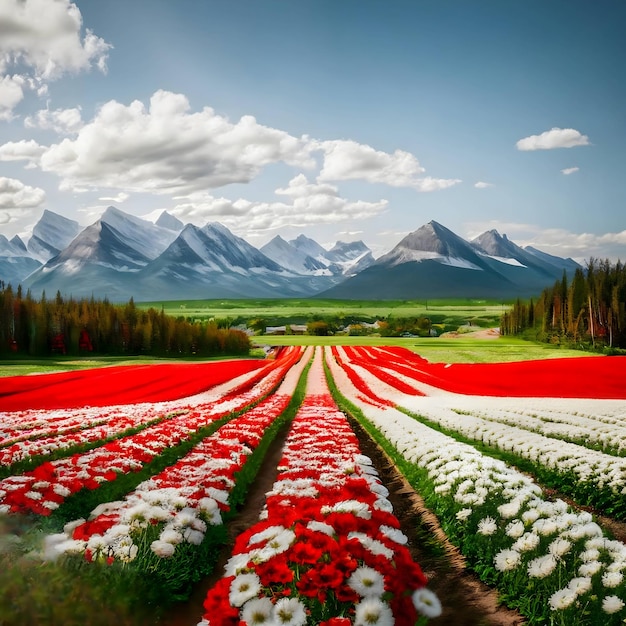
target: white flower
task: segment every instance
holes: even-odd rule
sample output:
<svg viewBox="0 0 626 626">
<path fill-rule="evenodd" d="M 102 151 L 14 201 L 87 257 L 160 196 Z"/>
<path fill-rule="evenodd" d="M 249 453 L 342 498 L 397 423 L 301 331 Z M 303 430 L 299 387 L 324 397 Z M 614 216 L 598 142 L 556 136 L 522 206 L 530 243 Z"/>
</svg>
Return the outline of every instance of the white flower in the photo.
<svg viewBox="0 0 626 626">
<path fill-rule="evenodd" d="M 524 524 L 521 520 L 516 520 L 509 523 L 506 528 L 506 534 L 510 537 L 516 539 L 520 537 L 524 534 L 525 529 Z"/>
<path fill-rule="evenodd" d="M 556 558 L 562 557 L 564 555 L 571 549 L 571 542 L 561 538 L 557 538 L 551 542 L 548 548 L 548 552 Z"/>
<path fill-rule="evenodd" d="M 602 562 L 593 560 L 588 562 L 584 563 L 579 567 L 578 572 L 580 576 L 592 576 L 598 572 L 602 567 Z"/>
<path fill-rule="evenodd" d="M 536 521 L 533 525 L 533 531 L 541 535 L 545 536 L 556 533 L 558 529 L 558 527 L 554 519 L 549 519 L 541 518 Z"/>
<path fill-rule="evenodd" d="M 521 560 L 521 555 L 518 551 L 506 549 L 499 552 L 494 558 L 494 564 L 496 569 L 502 572 L 509 571 L 516 568 L 519 564 Z"/>
<path fill-rule="evenodd" d="M 183 539 L 183 537 L 180 532 L 170 528 L 165 528 L 160 536 L 160 540 L 175 545 L 179 544 Z"/>
<path fill-rule="evenodd" d="M 620 611 L 624 606 L 624 602 L 618 597 L 614 595 L 604 597 L 602 604 L 602 609 L 605 613 L 610 614 L 616 613 Z"/>
<path fill-rule="evenodd" d="M 514 500 L 499 506 L 497 510 L 501 516 L 506 519 L 514 517 L 519 511 L 521 504 L 520 500 Z"/>
<path fill-rule="evenodd" d="M 412 596 L 412 600 L 415 607 L 419 614 L 430 618 L 434 618 L 440 616 L 442 611 L 442 606 L 437 596 L 433 592 L 426 588 L 422 588 L 415 591 Z"/>
<path fill-rule="evenodd" d="M 158 556 L 164 558 L 168 558 L 172 556 L 175 551 L 175 547 L 173 544 L 160 540 L 156 540 L 151 543 L 151 550 Z"/>
<path fill-rule="evenodd" d="M 384 579 L 380 572 L 370 567 L 365 566 L 361 566 L 353 572 L 347 581 L 347 584 L 362 597 L 381 597 L 384 591 Z"/>
<path fill-rule="evenodd" d="M 552 594 L 549 600 L 549 603 L 551 610 L 563 610 L 569 607 L 575 601 L 577 596 L 575 592 L 568 588 L 564 588 Z"/>
<path fill-rule="evenodd" d="M 236 607 L 240 607 L 249 600 L 256 597 L 261 589 L 261 585 L 259 577 L 254 573 L 245 573 L 237 576 L 231 583 L 229 593 L 229 600 L 231 604 Z"/>
<path fill-rule="evenodd" d="M 284 626 L 305 626 L 307 618 L 305 607 L 298 598 L 281 598 L 275 604 L 273 614 L 275 623 Z"/>
<path fill-rule="evenodd" d="M 456 514 L 456 519 L 459 521 L 465 521 L 472 513 L 474 511 L 470 508 L 466 508 L 459 510 Z"/>
<path fill-rule="evenodd" d="M 285 527 L 278 525 L 274 525 L 267 528 L 251 536 L 248 542 L 249 546 L 269 540 L 274 538 L 280 533 L 285 530 Z"/>
<path fill-rule="evenodd" d="M 307 528 L 312 531 L 320 532 L 328 536 L 332 537 L 335 533 L 335 529 L 330 525 L 323 522 L 315 521 L 317 520 L 312 520 L 307 524 Z"/>
<path fill-rule="evenodd" d="M 527 568 L 528 573 L 531 578 L 544 578 L 548 576 L 553 572 L 557 565 L 557 562 L 555 558 L 551 553 L 534 559 L 529 562 Z"/>
<path fill-rule="evenodd" d="M 241 619 L 250 626 L 253 626 L 259 624 L 266 624 L 271 623 L 273 609 L 273 605 L 270 599 L 265 597 L 261 598 L 255 598 L 250 600 L 243 605 Z"/>
<path fill-rule="evenodd" d="M 574 592 L 578 596 L 582 595 L 588 592 L 592 587 L 592 581 L 590 577 L 578 577 L 570 580 L 568 584 L 568 588 Z"/>
<path fill-rule="evenodd" d="M 527 532 L 519 538 L 517 540 L 512 546 L 512 549 L 520 552 L 524 552 L 532 550 L 538 546 L 540 541 L 540 537 L 533 532 Z"/>
<path fill-rule="evenodd" d="M 204 533 L 199 530 L 195 530 L 191 528 L 187 528 L 183 534 L 185 540 L 189 543 L 193 545 L 199 545 L 203 542 L 204 538 Z"/>
<path fill-rule="evenodd" d="M 486 517 L 479 522 L 477 532 L 482 535 L 488 536 L 494 534 L 498 529 L 497 525 L 496 520 L 490 517 Z"/>
<path fill-rule="evenodd" d="M 381 525 L 379 529 L 384 536 L 398 544 L 402 545 L 406 545 L 408 542 L 408 538 L 401 530 L 385 525 Z"/>
<path fill-rule="evenodd" d="M 613 588 L 618 586 L 622 583 L 623 577 L 623 573 L 616 571 L 608 571 L 603 574 L 602 579 L 602 583 L 604 587 L 609 588 Z"/>
<path fill-rule="evenodd" d="M 381 542 L 364 533 L 353 531 L 348 534 L 348 539 L 356 539 L 367 549 L 375 555 L 381 555 L 388 559 L 392 559 L 394 555 L 393 551 Z"/>
<path fill-rule="evenodd" d="M 393 626 L 394 620 L 390 607 L 385 603 L 378 599 L 372 598 L 365 598 L 355 606 L 355 617 L 354 626 Z"/>
</svg>

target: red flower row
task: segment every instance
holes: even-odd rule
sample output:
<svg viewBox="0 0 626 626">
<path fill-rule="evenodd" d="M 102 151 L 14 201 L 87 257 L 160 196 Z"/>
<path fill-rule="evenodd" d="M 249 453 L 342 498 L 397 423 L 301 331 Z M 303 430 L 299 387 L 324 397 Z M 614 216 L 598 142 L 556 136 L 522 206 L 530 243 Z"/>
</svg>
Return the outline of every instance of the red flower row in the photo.
<svg viewBox="0 0 626 626">
<path fill-rule="evenodd" d="M 364 615 L 377 618 L 376 624 L 414 625 L 418 617 L 412 595 L 425 586 L 426 580 L 419 566 L 412 560 L 397 518 L 393 515 L 385 487 L 381 483 L 369 459 L 361 454 L 357 439 L 343 414 L 339 412 L 324 382 L 319 349 L 310 374 L 308 393 L 288 433 L 276 483 L 267 497 L 264 519 L 238 536 L 224 576 L 207 594 L 203 623 L 213 626 L 238 626 L 251 623 L 251 615 L 266 615 L 273 623 L 338 625 L 366 623 Z"/>
</svg>

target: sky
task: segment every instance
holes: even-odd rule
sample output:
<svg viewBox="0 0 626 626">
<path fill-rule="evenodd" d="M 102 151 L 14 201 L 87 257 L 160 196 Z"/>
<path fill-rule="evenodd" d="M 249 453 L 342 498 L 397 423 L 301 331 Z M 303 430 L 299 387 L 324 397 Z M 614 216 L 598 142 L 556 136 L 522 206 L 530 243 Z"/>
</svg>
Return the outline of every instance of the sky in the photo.
<svg viewBox="0 0 626 626">
<path fill-rule="evenodd" d="M 89 226 L 111 205 L 136 216 L 154 219 L 164 210 L 198 226 L 217 221 L 259 248 L 277 235 L 289 240 L 302 233 L 329 247 L 336 241 L 364 241 L 378 257 L 391 249 L 401 238 L 433 219 L 468 240 L 494 228 L 516 243 L 582 262 L 592 257 L 626 261 L 626 4 L 623 0 L 525 0 L 105 0 L 0 0 L 0 234 L 27 238 L 45 208 Z"/>
</svg>

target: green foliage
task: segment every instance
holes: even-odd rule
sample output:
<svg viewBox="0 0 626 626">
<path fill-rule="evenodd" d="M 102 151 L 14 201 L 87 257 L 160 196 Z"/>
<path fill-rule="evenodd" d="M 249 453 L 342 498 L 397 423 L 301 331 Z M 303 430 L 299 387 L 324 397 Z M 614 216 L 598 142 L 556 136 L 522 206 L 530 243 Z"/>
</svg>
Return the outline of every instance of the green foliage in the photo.
<svg viewBox="0 0 626 626">
<path fill-rule="evenodd" d="M 38 302 L 28 293 L 24 297 L 20 288 L 15 294 L 13 289 L 0 281 L 0 355 L 32 355 L 69 354 L 77 356 L 95 354 L 157 355 L 175 357 L 191 355 L 248 355 L 250 347 L 249 338 L 244 332 L 230 328 L 229 318 L 195 322 L 184 316 L 174 317 L 154 308 L 144 309 L 138 308 L 132 297 L 126 305 L 114 305 L 105 300 L 63 298 L 58 292 L 54 301 L 47 300 L 44 294 Z"/>
<path fill-rule="evenodd" d="M 552 344 L 601 352 L 626 349 L 626 267 L 620 261 L 613 265 L 609 260 L 599 261 L 591 258 L 585 271 L 577 270 L 569 284 L 566 275 L 551 287 L 544 290 L 535 303 L 532 299 L 529 303 L 518 300 L 510 310 L 503 314 L 500 325 L 502 335 L 517 335 Z"/>
</svg>

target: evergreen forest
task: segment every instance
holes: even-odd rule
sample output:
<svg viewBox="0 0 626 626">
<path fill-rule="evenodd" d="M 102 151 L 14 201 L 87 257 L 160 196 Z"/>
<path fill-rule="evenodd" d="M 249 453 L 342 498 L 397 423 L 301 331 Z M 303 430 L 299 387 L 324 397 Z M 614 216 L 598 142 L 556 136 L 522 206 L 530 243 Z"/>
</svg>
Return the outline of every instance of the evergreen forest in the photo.
<svg viewBox="0 0 626 626">
<path fill-rule="evenodd" d="M 551 287 L 545 289 L 536 301 L 524 302 L 519 300 L 501 317 L 501 335 L 521 335 L 529 339 L 580 348 L 608 352 L 617 352 L 626 348 L 626 267 L 620 261 L 616 263 L 591 258 L 588 262 L 586 269 L 577 269 L 570 281 L 565 275 Z"/>
<path fill-rule="evenodd" d="M 144 355 L 174 357 L 195 355 L 202 357 L 250 354 L 250 341 L 245 332 L 220 326 L 213 320 L 193 321 L 182 317 L 175 317 L 153 308 L 146 310 L 137 307 L 132 298 L 124 305 L 112 304 L 107 300 L 63 298 L 58 291 L 54 299 L 47 299 L 45 293 L 37 300 L 28 292 L 24 295 L 20 285 L 16 290 L 0 281 L 0 355 L 15 355 L 45 356 L 53 354 L 84 355 L 91 353 L 101 355 Z"/>
</svg>

